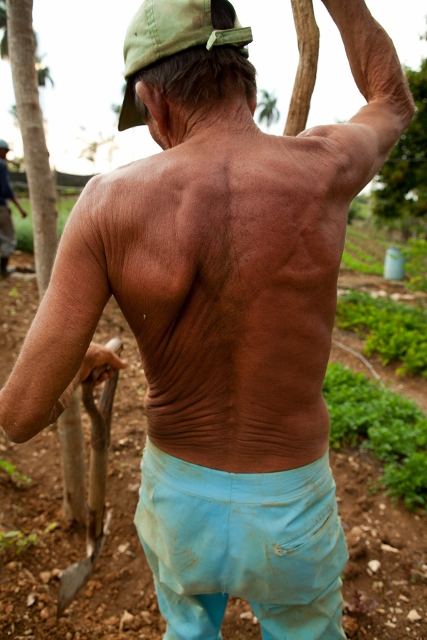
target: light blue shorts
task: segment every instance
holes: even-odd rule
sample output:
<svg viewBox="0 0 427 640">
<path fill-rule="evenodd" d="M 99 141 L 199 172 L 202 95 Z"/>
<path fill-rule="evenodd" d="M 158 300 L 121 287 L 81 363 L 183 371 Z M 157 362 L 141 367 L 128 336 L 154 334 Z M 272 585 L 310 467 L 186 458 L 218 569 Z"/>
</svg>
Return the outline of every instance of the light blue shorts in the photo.
<svg viewBox="0 0 427 640">
<path fill-rule="evenodd" d="M 220 629 L 229 593 L 248 600 L 261 625 L 263 640 L 345 640 L 345 635 L 341 627 L 342 600 L 340 575 L 348 558 L 344 536 L 337 512 L 334 483 L 327 453 L 314 463 L 288 471 L 260 474 L 234 474 L 195 465 L 170 456 L 148 442 L 142 461 L 142 481 L 135 524 L 154 576 L 160 610 L 167 623 L 166 640 L 216 640 L 221 638 Z"/>
</svg>

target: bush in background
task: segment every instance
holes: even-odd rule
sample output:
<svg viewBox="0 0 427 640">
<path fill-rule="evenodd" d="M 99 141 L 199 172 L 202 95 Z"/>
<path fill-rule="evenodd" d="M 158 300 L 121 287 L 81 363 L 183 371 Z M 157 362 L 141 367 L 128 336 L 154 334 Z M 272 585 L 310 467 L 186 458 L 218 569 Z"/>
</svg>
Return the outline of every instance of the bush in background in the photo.
<svg viewBox="0 0 427 640">
<path fill-rule="evenodd" d="M 411 290 L 427 292 L 427 240 L 423 239 L 419 239 L 415 240 L 410 240 L 407 246 L 402 249 L 406 260 L 405 265 L 405 270 L 406 274 L 409 278 L 409 280 L 406 284 Z"/>
<path fill-rule="evenodd" d="M 387 488 L 387 493 L 395 499 L 401 497 L 408 508 L 414 509 L 421 507 L 427 510 L 427 417 L 413 401 L 386 388 L 382 388 L 375 380 L 368 379 L 365 375 L 353 372 L 342 364 L 332 364 L 328 366 L 323 388 L 323 394 L 329 410 L 331 422 L 330 435 L 330 446 L 336 448 L 344 445 L 359 446 L 371 450 L 384 465 L 384 474 L 381 479 Z"/>
<path fill-rule="evenodd" d="M 355 331 L 361 337 L 366 339 L 364 353 L 369 356 L 376 352 L 380 355 L 382 363 L 386 364 L 400 360 L 403 365 L 396 370 L 400 374 L 419 374 L 427 379 L 427 338 L 426 334 L 427 318 L 427 310 L 424 305 L 414 307 L 385 298 L 373 298 L 367 293 L 352 291 L 338 299 L 337 312 L 337 321 L 340 328 Z"/>
<path fill-rule="evenodd" d="M 33 225 L 29 200 L 25 198 L 20 198 L 20 202 L 28 214 L 27 218 L 23 219 L 12 203 L 11 207 L 17 239 L 17 249 L 23 251 L 30 253 L 34 253 L 33 233 Z M 58 216 L 58 233 L 61 235 L 69 215 L 77 200 L 76 196 L 59 200 L 57 204 Z"/>
</svg>

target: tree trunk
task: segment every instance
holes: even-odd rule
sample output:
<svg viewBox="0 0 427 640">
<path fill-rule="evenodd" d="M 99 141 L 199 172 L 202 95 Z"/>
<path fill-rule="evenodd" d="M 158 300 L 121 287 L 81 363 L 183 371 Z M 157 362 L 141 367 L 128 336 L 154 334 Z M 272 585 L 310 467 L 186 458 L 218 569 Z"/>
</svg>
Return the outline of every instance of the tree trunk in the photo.
<svg viewBox="0 0 427 640">
<path fill-rule="evenodd" d="M 68 407 L 58 419 L 58 431 L 62 454 L 62 460 L 64 487 L 63 502 L 64 513 L 67 520 L 74 520 L 82 524 L 86 524 L 86 493 L 84 443 L 83 434 L 81 426 L 80 399 L 77 389 L 72 396 Z"/>
<path fill-rule="evenodd" d="M 311 0 L 291 0 L 293 13 L 297 34 L 300 58 L 284 133 L 287 136 L 295 136 L 305 129 L 310 107 L 311 98 L 316 80 L 319 43 L 319 30 L 316 23 Z"/>
<path fill-rule="evenodd" d="M 23 143 L 33 222 L 36 271 L 39 294 L 42 299 L 48 285 L 58 243 L 56 200 L 54 178 L 49 165 L 49 154 L 47 149 L 39 100 L 37 72 L 35 66 L 35 40 L 32 25 L 33 0 L 7 0 L 7 18 L 9 57 L 11 65 L 17 112 Z M 85 523 L 85 487 L 84 458 L 82 445 L 83 439 L 78 398 L 75 394 L 70 405 L 61 418 L 59 430 L 64 474 L 64 501 L 66 517 Z"/>
<path fill-rule="evenodd" d="M 7 0 L 7 18 L 9 57 L 11 65 L 17 112 L 22 136 L 33 222 L 36 271 L 39 294 L 43 296 L 48 284 L 56 250 L 58 237 L 55 186 L 49 164 L 49 158 L 43 126 L 43 118 L 39 103 L 37 73 L 35 67 L 35 44 L 32 23 L 32 0 Z"/>
</svg>

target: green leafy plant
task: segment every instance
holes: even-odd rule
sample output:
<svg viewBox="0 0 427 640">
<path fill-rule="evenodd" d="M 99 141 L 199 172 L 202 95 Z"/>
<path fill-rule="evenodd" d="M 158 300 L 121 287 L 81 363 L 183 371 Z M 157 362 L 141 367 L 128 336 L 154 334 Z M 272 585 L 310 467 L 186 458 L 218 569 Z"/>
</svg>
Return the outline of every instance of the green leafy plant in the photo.
<svg viewBox="0 0 427 640">
<path fill-rule="evenodd" d="M 404 459 L 402 463 L 396 462 L 391 463 L 386 466 L 383 480 L 388 488 L 388 493 L 395 499 L 401 496 L 405 504 L 408 508 L 413 509 L 420 507 L 427 509 L 427 454 L 424 452 L 413 452 L 411 455 Z"/>
<path fill-rule="evenodd" d="M 5 460 L 0 458 L 0 469 L 6 472 L 10 479 L 19 487 L 23 485 L 31 483 L 31 479 L 23 474 L 16 470 L 16 466 L 9 462 Z"/>
<path fill-rule="evenodd" d="M 380 480 L 386 487 L 389 494 L 395 498 L 401 497 L 409 508 L 423 507 L 427 510 L 427 417 L 416 405 L 413 401 L 380 386 L 375 380 L 371 380 L 362 374 L 357 374 L 340 364 L 333 364 L 328 366 L 323 388 L 323 394 L 329 410 L 331 421 L 330 444 L 333 449 L 343 445 L 358 445 L 372 451 L 384 465 L 384 475 Z"/>
<path fill-rule="evenodd" d="M 36 533 L 32 533 L 27 535 L 17 529 L 16 531 L 11 531 L 4 533 L 0 533 L 0 553 L 6 549 L 11 547 L 15 547 L 16 553 L 22 552 L 26 547 L 31 546 L 36 546 L 38 542 Z"/>
<path fill-rule="evenodd" d="M 423 239 L 419 239 L 417 240 L 410 240 L 408 245 L 403 249 L 403 253 L 406 259 L 405 266 L 406 273 L 409 278 L 407 285 L 409 289 L 427 292 L 427 240 Z"/>
<path fill-rule="evenodd" d="M 384 298 L 373 299 L 369 294 L 353 291 L 339 298 L 337 310 L 337 320 L 340 328 L 353 330 L 361 337 L 366 337 L 364 352 L 368 356 L 378 352 L 384 365 L 399 360 L 403 363 L 396 371 L 401 374 L 419 374 L 427 378 L 427 310 L 424 306 L 413 307 Z"/>
</svg>

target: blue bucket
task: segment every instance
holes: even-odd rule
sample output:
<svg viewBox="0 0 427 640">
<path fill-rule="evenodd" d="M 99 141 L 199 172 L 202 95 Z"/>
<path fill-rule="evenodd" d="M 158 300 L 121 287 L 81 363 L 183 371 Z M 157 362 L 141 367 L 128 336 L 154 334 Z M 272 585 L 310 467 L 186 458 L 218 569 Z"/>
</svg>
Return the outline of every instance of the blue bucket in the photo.
<svg viewBox="0 0 427 640">
<path fill-rule="evenodd" d="M 404 257 L 400 249 L 396 247 L 391 247 L 387 249 L 386 254 L 384 266 L 384 278 L 388 280 L 403 280 L 405 276 L 404 267 Z"/>
</svg>

